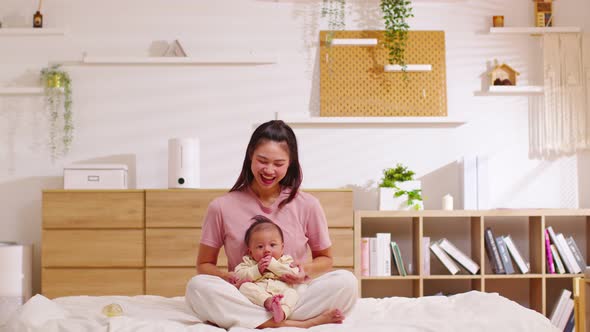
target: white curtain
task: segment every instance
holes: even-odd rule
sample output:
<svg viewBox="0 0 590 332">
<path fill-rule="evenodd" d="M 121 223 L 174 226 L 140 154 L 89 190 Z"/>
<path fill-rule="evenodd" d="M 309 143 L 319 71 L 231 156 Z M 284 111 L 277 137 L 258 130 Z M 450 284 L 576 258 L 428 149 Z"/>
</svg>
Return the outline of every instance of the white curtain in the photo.
<svg viewBox="0 0 590 332">
<path fill-rule="evenodd" d="M 582 35 L 578 33 L 556 34 L 552 33 L 543 35 L 544 83 L 544 95 L 540 97 L 531 97 L 529 104 L 529 114 L 530 156 L 539 159 L 553 159 L 563 156 L 571 155 L 581 150 L 590 148 L 590 99 L 589 95 L 590 85 L 590 68 L 585 68 L 582 47 Z"/>
</svg>

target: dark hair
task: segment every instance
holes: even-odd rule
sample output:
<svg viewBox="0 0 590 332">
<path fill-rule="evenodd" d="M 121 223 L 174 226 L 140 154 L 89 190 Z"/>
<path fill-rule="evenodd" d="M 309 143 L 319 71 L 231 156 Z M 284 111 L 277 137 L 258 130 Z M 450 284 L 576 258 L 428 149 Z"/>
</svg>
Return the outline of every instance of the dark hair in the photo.
<svg viewBox="0 0 590 332">
<path fill-rule="evenodd" d="M 280 235 L 282 243 L 284 240 L 283 233 L 280 227 L 267 217 L 260 215 L 256 215 L 250 220 L 256 220 L 250 226 L 247 230 L 245 236 L 245 243 L 248 247 L 250 239 L 252 233 L 256 231 L 265 230 L 263 229 L 273 228 L 277 229 Z"/>
<path fill-rule="evenodd" d="M 289 187 L 291 190 L 288 197 L 279 203 L 279 209 L 293 200 L 297 193 L 302 181 L 302 174 L 301 167 L 299 163 L 297 143 L 296 137 L 292 129 L 281 120 L 272 120 L 258 126 L 252 135 L 248 144 L 241 172 L 236 182 L 230 191 L 238 191 L 250 186 L 254 178 L 251 170 L 252 158 L 254 150 L 261 144 L 270 141 L 279 142 L 277 143 L 286 142 L 289 152 L 289 165 L 285 177 L 280 181 L 280 185 Z"/>
</svg>

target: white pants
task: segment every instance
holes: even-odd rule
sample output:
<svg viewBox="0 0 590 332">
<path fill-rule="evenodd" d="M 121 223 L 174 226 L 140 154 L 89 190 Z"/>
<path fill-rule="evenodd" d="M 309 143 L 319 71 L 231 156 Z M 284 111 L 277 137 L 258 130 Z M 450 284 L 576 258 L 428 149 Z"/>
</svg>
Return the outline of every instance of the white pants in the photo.
<svg viewBox="0 0 590 332">
<path fill-rule="evenodd" d="M 272 318 L 272 314 L 268 312 L 263 308 L 253 303 L 234 286 L 217 276 L 205 275 L 197 275 L 188 282 L 185 299 L 188 304 L 202 321 L 209 321 L 227 329 L 236 326 L 250 328 L 255 328 Z M 344 270 L 335 270 L 312 280 L 309 284 L 299 285 L 295 287 L 299 295 L 299 299 L 289 319 L 294 320 L 306 320 L 319 315 L 329 309 L 339 309 L 346 315 L 352 308 L 358 296 L 357 290 L 359 282 L 351 272 Z"/>
</svg>

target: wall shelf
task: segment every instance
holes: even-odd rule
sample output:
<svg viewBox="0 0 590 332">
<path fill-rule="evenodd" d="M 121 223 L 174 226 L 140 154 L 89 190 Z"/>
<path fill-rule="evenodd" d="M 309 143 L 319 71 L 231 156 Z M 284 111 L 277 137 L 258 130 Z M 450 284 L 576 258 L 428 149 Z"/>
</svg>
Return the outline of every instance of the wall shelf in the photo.
<svg viewBox="0 0 590 332">
<path fill-rule="evenodd" d="M 490 27 L 490 34 L 530 34 L 537 35 L 535 34 L 558 33 L 575 33 L 583 31 L 580 27 Z"/>
<path fill-rule="evenodd" d="M 0 87 L 0 95 L 4 96 L 7 95 L 41 95 L 44 93 L 44 89 L 40 87 Z"/>
<path fill-rule="evenodd" d="M 300 116 L 293 116 L 282 113 L 276 113 L 275 119 L 284 121 L 290 125 L 309 126 L 321 126 L 344 125 L 377 126 L 400 126 L 423 127 L 457 127 L 466 123 L 466 121 L 454 119 L 446 117 L 326 117 L 314 116 L 310 117 Z"/>
<path fill-rule="evenodd" d="M 432 65 L 428 64 L 407 64 L 406 67 L 406 72 L 427 72 L 432 71 Z M 387 72 L 402 72 L 402 66 L 398 65 L 385 65 L 384 67 L 384 71 Z"/>
<path fill-rule="evenodd" d="M 490 86 L 488 91 L 477 91 L 473 94 L 476 96 L 526 96 L 543 95 L 544 91 L 543 86 Z"/>
<path fill-rule="evenodd" d="M 150 57 L 128 56 L 85 56 L 82 61 L 83 64 L 108 65 L 181 65 L 228 65 L 232 64 L 237 65 L 244 64 L 242 65 L 272 64 L 277 62 L 277 58 L 273 56 L 243 55 L 233 55 L 228 55 L 193 57 Z"/>
<path fill-rule="evenodd" d="M 27 35 L 32 36 L 38 36 L 61 35 L 65 35 L 65 29 L 57 28 L 0 28 L 0 36 L 9 35 L 16 35 L 23 36 Z"/>
<path fill-rule="evenodd" d="M 331 42 L 332 47 L 333 46 L 375 46 L 379 43 L 378 42 L 376 38 L 334 38 Z"/>
</svg>

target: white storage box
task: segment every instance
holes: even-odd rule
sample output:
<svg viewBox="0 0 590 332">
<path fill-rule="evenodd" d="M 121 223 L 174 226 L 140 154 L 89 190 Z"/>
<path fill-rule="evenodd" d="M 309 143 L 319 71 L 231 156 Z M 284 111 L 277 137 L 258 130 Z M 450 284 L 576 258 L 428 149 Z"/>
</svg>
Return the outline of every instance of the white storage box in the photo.
<svg viewBox="0 0 590 332">
<path fill-rule="evenodd" d="M 7 320 L 9 316 L 28 300 L 32 294 L 32 264 L 33 254 L 32 245 L 25 245 L 8 242 L 0 242 L 0 326 Z"/>
<path fill-rule="evenodd" d="M 127 165 L 121 164 L 75 164 L 64 167 L 64 189 L 128 189 L 128 184 L 127 177 L 128 169 Z"/>
</svg>

